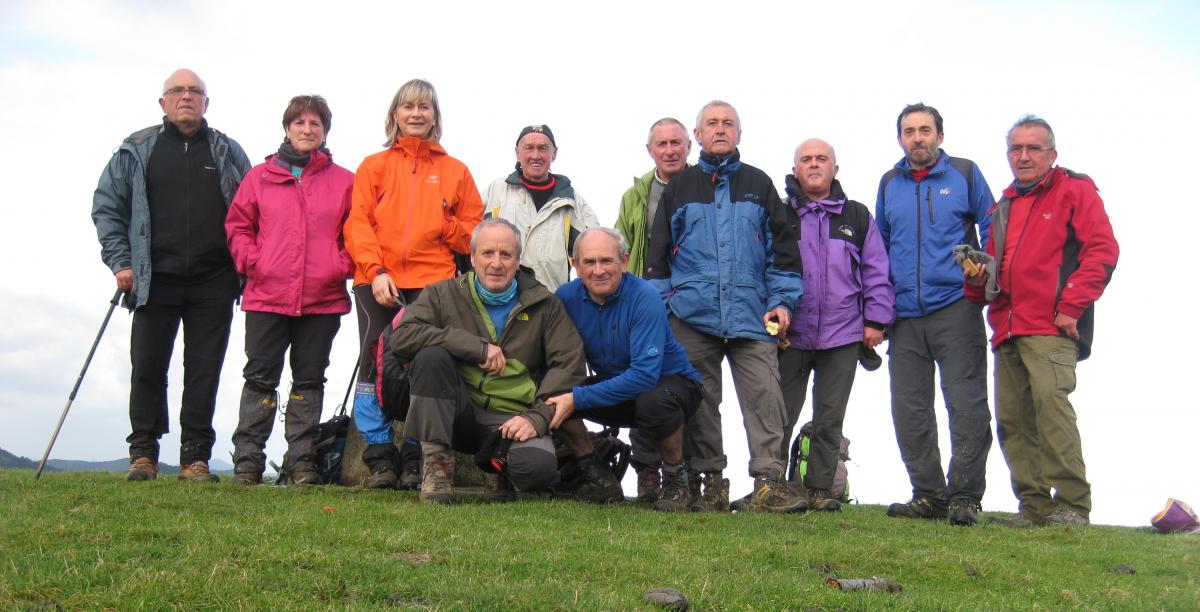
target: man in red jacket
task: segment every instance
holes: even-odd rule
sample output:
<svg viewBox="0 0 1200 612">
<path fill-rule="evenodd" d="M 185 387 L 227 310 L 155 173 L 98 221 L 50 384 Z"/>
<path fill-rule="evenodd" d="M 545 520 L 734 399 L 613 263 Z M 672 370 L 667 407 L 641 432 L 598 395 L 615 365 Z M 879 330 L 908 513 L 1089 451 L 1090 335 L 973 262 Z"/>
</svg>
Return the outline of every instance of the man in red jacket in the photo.
<svg viewBox="0 0 1200 612">
<path fill-rule="evenodd" d="M 1053 165 L 1057 156 L 1053 131 L 1047 121 L 1031 115 L 1020 118 L 1008 133 L 1008 160 L 1015 179 L 992 212 L 992 237 L 986 248 L 995 261 L 995 273 L 966 274 L 966 296 L 975 303 L 989 302 L 988 320 L 994 331 L 992 342 L 995 353 L 998 439 L 1011 473 L 1012 488 L 1019 501 L 1019 514 L 992 522 L 1015 527 L 1088 524 L 1091 502 L 1075 412 L 1067 396 L 1075 388 L 1075 366 L 1090 355 L 1094 303 L 1102 294 L 1117 263 L 1119 248 L 1095 184 L 1086 176 Z"/>
</svg>

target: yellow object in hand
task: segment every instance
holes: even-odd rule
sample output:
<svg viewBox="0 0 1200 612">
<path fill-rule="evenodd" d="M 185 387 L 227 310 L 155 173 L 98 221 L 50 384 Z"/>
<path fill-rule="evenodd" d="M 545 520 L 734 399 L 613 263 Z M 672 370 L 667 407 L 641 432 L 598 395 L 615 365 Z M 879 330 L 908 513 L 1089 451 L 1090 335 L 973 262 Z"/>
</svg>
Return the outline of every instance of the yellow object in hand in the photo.
<svg viewBox="0 0 1200 612">
<path fill-rule="evenodd" d="M 769 321 L 765 324 L 765 329 L 769 335 L 774 336 L 778 335 L 779 331 L 779 323 L 773 320 Z"/>
</svg>

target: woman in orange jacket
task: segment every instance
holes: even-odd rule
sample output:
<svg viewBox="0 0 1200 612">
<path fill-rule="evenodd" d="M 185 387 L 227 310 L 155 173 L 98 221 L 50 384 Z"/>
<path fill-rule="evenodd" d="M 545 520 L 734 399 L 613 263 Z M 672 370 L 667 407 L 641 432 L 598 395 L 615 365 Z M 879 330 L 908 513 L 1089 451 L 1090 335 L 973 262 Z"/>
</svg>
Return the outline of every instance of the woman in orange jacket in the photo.
<svg viewBox="0 0 1200 612">
<path fill-rule="evenodd" d="M 414 79 L 401 86 L 394 96 L 386 118 L 387 149 L 366 157 L 356 172 L 350 213 L 344 227 L 345 245 L 355 263 L 354 292 L 360 335 L 360 366 L 354 406 L 355 422 L 368 445 L 362 457 L 372 471 L 366 486 L 373 488 L 397 487 L 400 459 L 393 444 L 390 420 L 384 417 L 375 392 L 375 364 L 367 348 L 391 322 L 401 305 L 415 300 L 424 286 L 456 276 L 455 254 L 469 254 L 470 233 L 482 218 L 482 200 L 468 167 L 441 148 L 442 120 L 435 87 L 424 80 Z M 407 451 L 401 487 L 414 488 L 419 485 L 417 458 L 420 453 Z"/>
</svg>

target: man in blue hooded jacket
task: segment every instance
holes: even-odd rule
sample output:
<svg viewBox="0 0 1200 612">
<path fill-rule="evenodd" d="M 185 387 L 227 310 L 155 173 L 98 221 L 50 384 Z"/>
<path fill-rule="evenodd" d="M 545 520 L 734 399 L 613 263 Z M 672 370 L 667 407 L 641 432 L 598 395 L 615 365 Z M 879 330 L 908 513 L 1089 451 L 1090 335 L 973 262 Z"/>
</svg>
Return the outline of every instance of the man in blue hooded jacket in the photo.
<svg viewBox="0 0 1200 612">
<path fill-rule="evenodd" d="M 906 156 L 881 178 L 876 205 L 876 223 L 888 251 L 891 280 L 895 290 L 896 318 L 889 335 L 889 360 L 893 418 L 898 444 L 912 484 L 912 500 L 890 505 L 886 514 L 895 517 L 950 520 L 951 524 L 975 525 L 985 487 L 985 466 L 992 439 L 986 384 L 986 338 L 981 307 L 964 299 L 962 283 L 963 273 L 952 257 L 955 245 L 986 243 L 994 199 L 978 167 L 972 161 L 948 156 L 940 147 L 944 138 L 942 117 L 935 108 L 919 103 L 907 106 L 897 118 L 897 139 Z M 942 471 L 934 409 L 934 364 L 938 366 L 951 435 L 951 457 L 948 474 Z"/>
<path fill-rule="evenodd" d="M 725 101 L 712 101 L 701 108 L 694 133 L 703 150 L 697 164 L 682 171 L 664 188 L 647 252 L 645 278 L 652 282 L 667 302 L 672 330 L 704 380 L 704 399 L 695 416 L 687 422 L 685 453 L 692 468 L 701 474 L 703 489 L 691 509 L 727 512 L 729 505 L 728 480 L 721 475 L 728 462 L 723 447 L 719 406 L 721 399 L 721 361 L 729 360 L 747 434 L 754 489 L 745 509 L 787 513 L 808 508 L 804 496 L 793 493 L 784 481 L 786 466 L 782 445 L 786 418 L 776 354 L 777 334 L 787 330 L 793 309 L 803 293 L 801 262 L 788 212 L 767 174 L 742 162 L 737 148 L 742 130 L 736 110 Z"/>
</svg>

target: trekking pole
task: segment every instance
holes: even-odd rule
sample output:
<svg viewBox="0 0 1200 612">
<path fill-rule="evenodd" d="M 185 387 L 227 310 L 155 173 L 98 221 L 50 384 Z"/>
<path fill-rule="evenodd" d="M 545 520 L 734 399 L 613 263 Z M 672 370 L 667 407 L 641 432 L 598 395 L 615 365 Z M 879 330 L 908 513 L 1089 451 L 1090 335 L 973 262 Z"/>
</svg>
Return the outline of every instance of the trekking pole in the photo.
<svg viewBox="0 0 1200 612">
<path fill-rule="evenodd" d="M 64 422 L 68 412 L 76 396 L 88 368 L 109 321 L 116 307 L 119 303 L 123 291 L 118 288 L 111 301 L 110 306 L 85 361 L 58 421 L 47 447 L 38 465 L 35 475 L 35 480 L 39 479 L 47 461 L 49 455 Z"/>
</svg>

